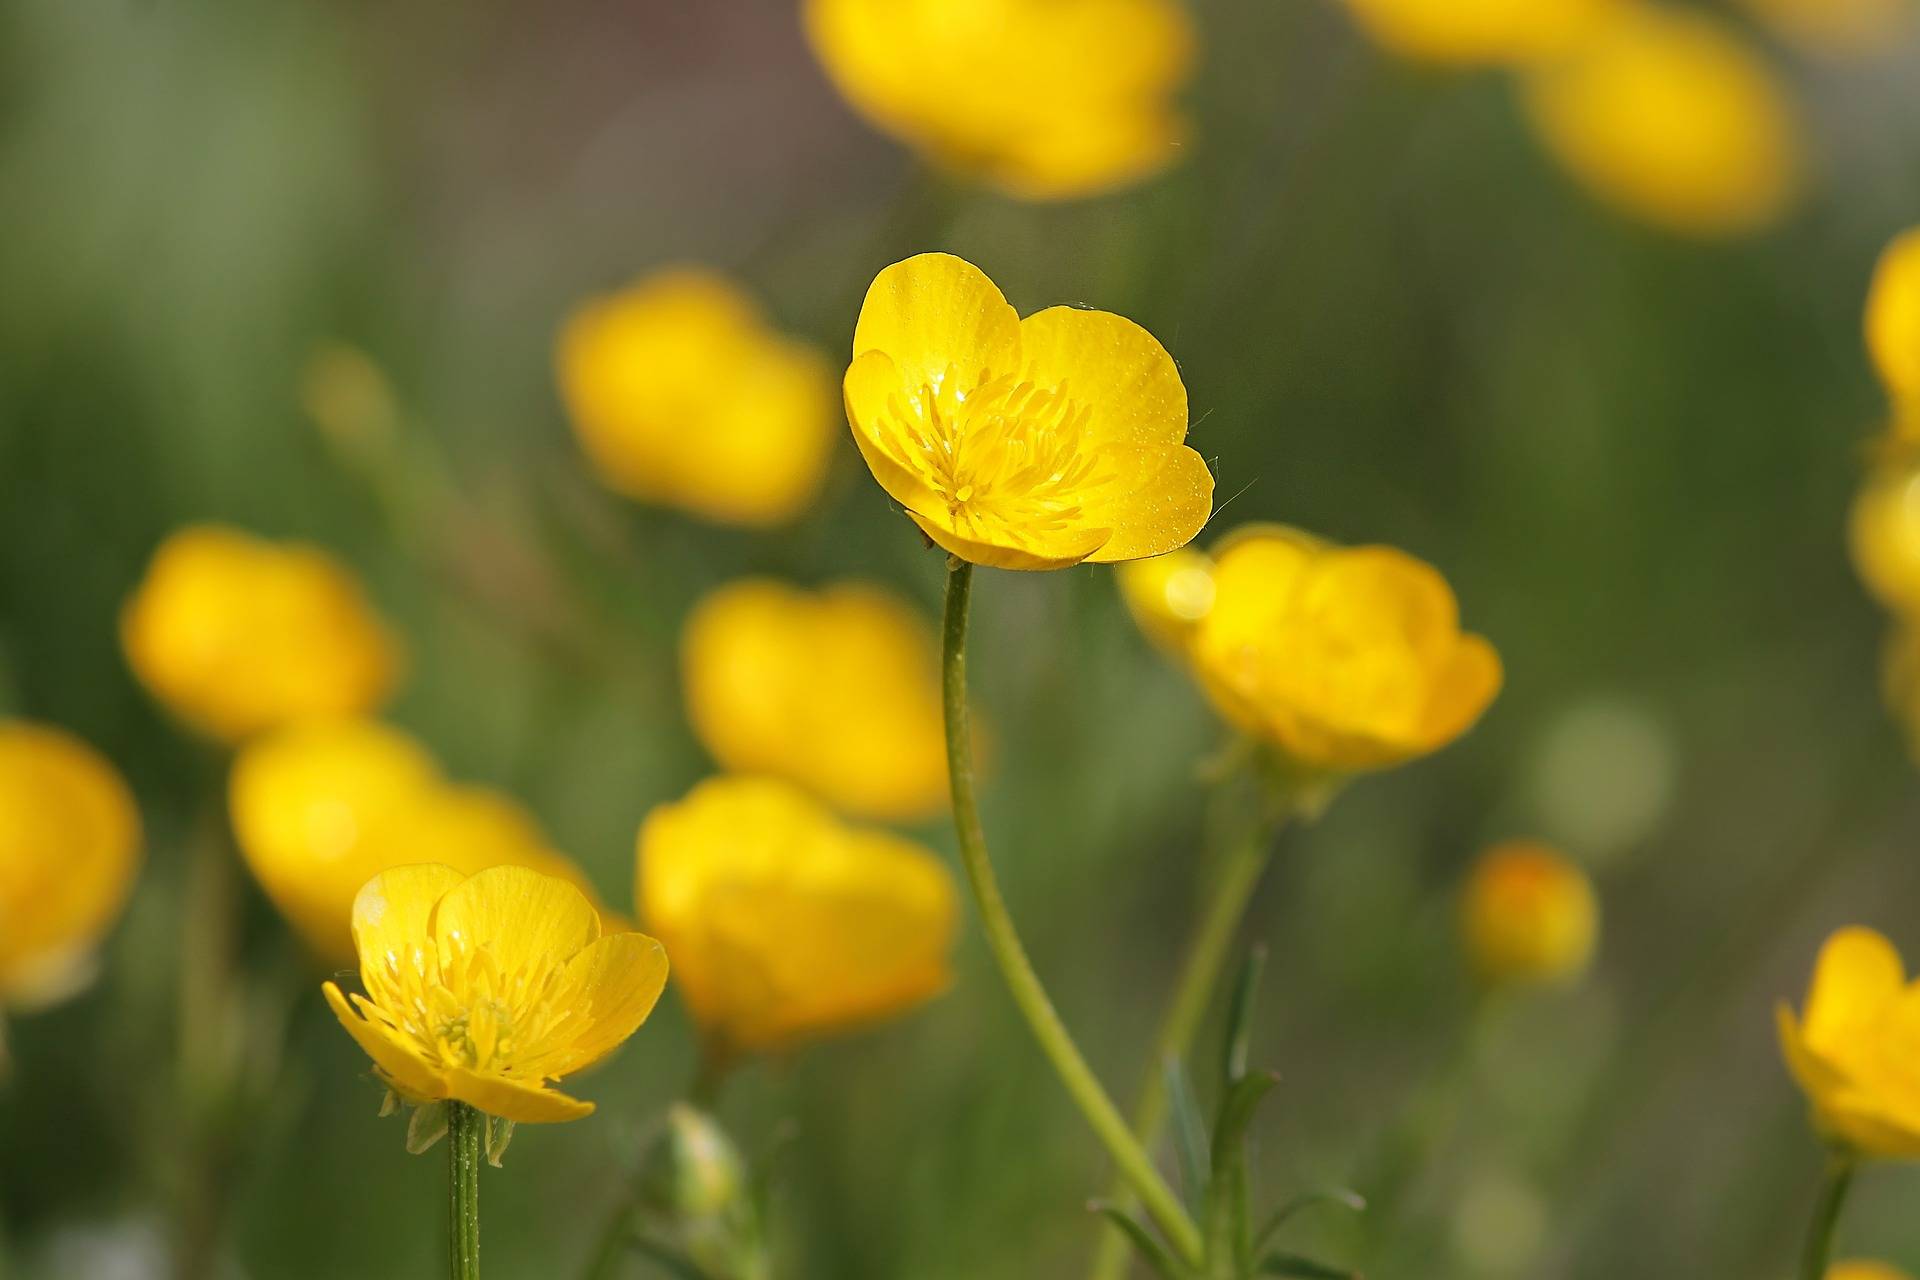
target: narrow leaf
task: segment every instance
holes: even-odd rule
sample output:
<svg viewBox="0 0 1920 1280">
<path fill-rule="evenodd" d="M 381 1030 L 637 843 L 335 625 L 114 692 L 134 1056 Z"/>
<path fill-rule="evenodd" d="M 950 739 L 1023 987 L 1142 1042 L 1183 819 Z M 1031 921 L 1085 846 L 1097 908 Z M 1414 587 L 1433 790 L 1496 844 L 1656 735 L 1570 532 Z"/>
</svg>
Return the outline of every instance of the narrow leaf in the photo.
<svg viewBox="0 0 1920 1280">
<path fill-rule="evenodd" d="M 1291 1218 L 1302 1211 L 1322 1205 L 1336 1205 L 1357 1212 L 1362 1212 L 1367 1208 L 1366 1200 L 1358 1193 L 1342 1187 L 1301 1193 L 1276 1209 L 1256 1236 L 1253 1245 L 1256 1252 L 1264 1248 Z"/>
<path fill-rule="evenodd" d="M 417 1155 L 425 1153 L 447 1134 L 448 1126 L 448 1109 L 446 1103 L 437 1101 L 421 1105 L 415 1109 L 409 1121 L 406 1138 L 406 1150 L 411 1154 Z"/>
<path fill-rule="evenodd" d="M 1190 1206 L 1199 1204 L 1205 1199 L 1209 1182 L 1209 1144 L 1204 1121 L 1188 1075 L 1177 1056 L 1169 1055 L 1163 1064 L 1165 1089 L 1173 1125 L 1175 1144 L 1184 1190 Z"/>
<path fill-rule="evenodd" d="M 1264 944 L 1256 944 L 1250 950 L 1236 977 L 1229 1005 L 1221 1068 L 1222 1096 L 1246 1076 L 1251 1034 L 1252 1013 L 1259 984 L 1265 965 L 1267 953 Z"/>
<path fill-rule="evenodd" d="M 1261 1275 L 1295 1277 L 1304 1280 L 1363 1280 L 1358 1272 L 1329 1265 L 1298 1255 L 1283 1253 L 1273 1253 L 1262 1260 L 1259 1270 Z"/>
<path fill-rule="evenodd" d="M 1210 1253 L 1233 1258 L 1237 1275 L 1249 1271 L 1254 1253 L 1249 1226 L 1245 1148 L 1247 1131 L 1261 1100 L 1279 1082 L 1277 1074 L 1266 1073 L 1241 1079 L 1224 1098 L 1216 1121 L 1212 1145 L 1212 1169 L 1206 1217 Z"/>
<path fill-rule="evenodd" d="M 1138 1220 L 1118 1205 L 1102 1201 L 1094 1201 L 1089 1204 L 1089 1210 L 1104 1217 L 1125 1235 L 1149 1266 L 1165 1280 L 1182 1280 L 1183 1273 L 1166 1247 Z"/>
</svg>

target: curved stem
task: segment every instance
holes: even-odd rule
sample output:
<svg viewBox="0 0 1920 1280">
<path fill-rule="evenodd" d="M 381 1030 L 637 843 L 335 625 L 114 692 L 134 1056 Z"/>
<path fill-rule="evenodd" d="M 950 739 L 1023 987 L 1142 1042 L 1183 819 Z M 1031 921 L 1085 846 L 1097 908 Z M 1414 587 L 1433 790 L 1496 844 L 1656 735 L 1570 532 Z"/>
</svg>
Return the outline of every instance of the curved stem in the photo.
<svg viewBox="0 0 1920 1280">
<path fill-rule="evenodd" d="M 1802 1254 L 1799 1275 L 1802 1280 L 1822 1280 L 1827 1273 L 1837 1221 L 1851 1186 L 1856 1166 L 1851 1154 L 1837 1153 L 1830 1159 L 1821 1193 L 1816 1202 Z"/>
<path fill-rule="evenodd" d="M 1247 907 L 1271 859 L 1272 840 L 1283 820 L 1274 824 L 1260 823 L 1231 849 L 1222 865 L 1200 924 L 1189 947 L 1172 1000 L 1154 1037 L 1151 1057 L 1132 1110 L 1132 1132 L 1144 1149 L 1151 1150 L 1163 1132 L 1168 1113 L 1164 1065 L 1169 1058 L 1185 1058 L 1221 976 L 1221 971 Z M 1115 1230 L 1103 1229 L 1090 1275 L 1095 1280 L 1116 1280 L 1124 1274 L 1128 1258 L 1128 1242 Z M 1119 1180 L 1108 1198 L 1125 1203 L 1127 1188 Z"/>
<path fill-rule="evenodd" d="M 983 934 L 1010 992 L 1054 1070 L 1090 1126 L 1105 1145 L 1120 1172 L 1180 1257 L 1197 1266 L 1203 1246 L 1197 1226 L 1155 1167 L 1079 1051 L 1032 966 L 1002 896 L 986 847 L 974 793 L 973 758 L 966 690 L 966 646 L 972 565 L 950 558 L 943 625 L 943 691 L 950 784 L 961 858 L 980 914 Z"/>
<path fill-rule="evenodd" d="M 486 1117 L 468 1104 L 455 1100 L 448 1103 L 448 1142 L 450 1185 L 450 1280 L 479 1280 L 479 1169 L 482 1157 L 482 1143 Z"/>
</svg>

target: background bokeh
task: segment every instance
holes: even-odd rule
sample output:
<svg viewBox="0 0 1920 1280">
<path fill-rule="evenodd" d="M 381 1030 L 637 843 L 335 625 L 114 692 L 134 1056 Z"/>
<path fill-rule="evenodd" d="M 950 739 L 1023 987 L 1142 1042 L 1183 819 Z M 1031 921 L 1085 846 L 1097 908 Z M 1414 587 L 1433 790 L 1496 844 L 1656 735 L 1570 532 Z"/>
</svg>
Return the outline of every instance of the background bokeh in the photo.
<svg viewBox="0 0 1920 1280">
<path fill-rule="evenodd" d="M 1852 920 L 1920 949 L 1920 810 L 1902 737 L 1877 702 L 1881 620 L 1847 567 L 1844 513 L 1883 405 L 1859 344 L 1859 308 L 1876 252 L 1920 213 L 1920 47 L 1843 61 L 1764 46 L 1808 117 L 1814 179 L 1792 218 L 1756 239 L 1704 244 L 1637 227 L 1590 200 L 1544 160 L 1498 77 L 1419 70 L 1386 58 L 1324 0 L 1205 0 L 1185 160 L 1165 176 L 1109 198 L 1038 207 L 932 180 L 842 106 L 807 51 L 791 1 L 418 6 L 13 0 L 0 8 L 0 707 L 73 728 L 129 773 L 147 821 L 149 864 L 90 994 L 9 1028 L 12 1075 L 0 1089 L 0 1218 L 14 1270 L 45 1277 L 154 1275 L 173 1167 L 171 986 L 186 838 L 218 775 L 132 682 L 116 644 L 116 612 L 160 537 L 197 518 L 325 543 L 358 569 L 407 640 L 411 670 L 391 717 L 429 742 L 455 776 L 504 786 L 531 807 L 613 903 L 630 901 L 635 826 L 712 769 L 683 722 L 674 657 L 679 621 L 702 592 L 738 573 L 881 579 L 934 612 L 941 568 L 841 442 L 825 498 L 788 534 L 725 530 L 623 502 L 592 483 L 555 398 L 551 338 L 575 302 L 664 263 L 705 262 L 744 281 L 784 327 L 840 356 L 873 272 L 907 252 L 944 247 L 983 266 L 1021 310 L 1074 301 L 1125 313 L 1157 333 L 1180 362 L 1223 509 L 1213 526 L 1280 518 L 1344 541 L 1389 541 L 1439 565 L 1507 662 L 1508 685 L 1481 727 L 1443 754 L 1350 790 L 1317 825 L 1290 834 L 1248 924 L 1273 949 L 1256 1053 L 1285 1076 L 1257 1134 L 1267 1196 L 1342 1181 L 1456 1050 L 1469 1001 L 1451 926 L 1460 870 L 1486 842 L 1522 833 L 1558 841 L 1595 869 L 1607 912 L 1599 965 L 1583 987 L 1518 1007 L 1482 1042 L 1454 1124 L 1376 1278 L 1784 1276 L 1820 1160 L 1773 1043 L 1772 1003 L 1799 993 L 1819 938 Z M 1104 568 L 981 577 L 972 668 L 995 732 L 986 819 L 1015 912 L 1067 1018 L 1117 1091 L 1134 1079 L 1207 863 L 1201 759 L 1221 733 L 1197 694 L 1135 632 Z M 969 936 L 953 991 L 911 1017 L 745 1074 L 723 1112 L 750 1150 L 790 1125 L 779 1219 L 790 1275 L 842 1279 L 1076 1275 L 1095 1229 L 1081 1207 L 1108 1173 Z M 240 1152 L 230 1254 L 235 1274 L 296 1278 L 430 1275 L 441 1246 L 441 1161 L 410 1159 L 312 981 L 295 1007 L 272 1102 Z M 588 1124 L 523 1131 L 485 1189 L 488 1268 L 500 1276 L 571 1275 L 621 1193 L 621 1163 L 692 1071 L 692 1041 L 674 999 L 582 1092 L 602 1105 Z M 327 449 L 299 403 L 307 358 L 329 340 L 369 352 L 460 497 L 458 526 L 411 534 Z M 1846 1249 L 1920 1266 L 1920 1172 L 1869 1178 L 1849 1215 Z M 249 883 L 247 964 L 264 976 L 290 965 L 280 925 Z M 1328 1218 L 1322 1253 L 1352 1256 L 1362 1229 Z"/>
</svg>

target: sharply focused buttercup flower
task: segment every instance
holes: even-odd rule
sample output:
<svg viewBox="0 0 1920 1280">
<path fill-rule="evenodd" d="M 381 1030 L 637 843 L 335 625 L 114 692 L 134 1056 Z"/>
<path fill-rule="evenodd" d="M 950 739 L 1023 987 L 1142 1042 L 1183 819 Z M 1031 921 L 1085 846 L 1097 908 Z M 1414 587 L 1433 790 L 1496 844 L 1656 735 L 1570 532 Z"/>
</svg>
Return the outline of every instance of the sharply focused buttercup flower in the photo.
<svg viewBox="0 0 1920 1280">
<path fill-rule="evenodd" d="M 708 750 L 729 772 L 777 775 L 798 782 L 843 812 L 890 820 L 922 819 L 946 805 L 946 756 L 937 648 L 931 629 L 911 607 L 875 586 L 844 582 L 813 594 L 766 579 L 748 579 L 719 588 L 699 603 L 686 622 L 680 648 L 689 721 Z"/>
<path fill-rule="evenodd" d="M 1836 931 L 1821 948 L 1800 1019 L 1783 1001 L 1776 1010 L 1779 1035 L 1788 1066 L 1813 1106 L 1817 1122 L 1828 1135 L 1866 1156 L 1901 1159 L 1920 1158 L 1920 982 L 1908 983 L 1900 955 L 1890 941 L 1872 929 L 1854 926 Z"/>
<path fill-rule="evenodd" d="M 1186 623 L 1185 631 L 1165 630 L 1219 710 L 1232 723 L 1275 748 L 1303 775 L 1334 775 L 1387 767 L 1438 749 L 1469 729 L 1495 695 L 1503 679 L 1499 657 L 1483 638 L 1459 631 L 1457 602 L 1444 579 L 1430 566 L 1390 547 L 1338 547 L 1287 527 L 1253 524 L 1222 540 L 1207 568 L 1208 588 L 1177 580 L 1202 562 L 1184 559 L 1171 575 L 1142 566 L 1128 570 L 1127 596 L 1139 615 L 1156 579 L 1175 586 L 1180 605 L 1145 605 L 1143 622 L 1152 629 L 1174 616 Z"/>
<path fill-rule="evenodd" d="M 1794 110 L 1765 63 L 1726 28 L 1703 12 L 1627 4 L 1566 56 L 1537 63 L 1525 73 L 1525 98 L 1533 125 L 1559 163 L 1595 194 L 1633 215 L 1682 233 L 1709 236 L 1740 234 L 1767 226 L 1783 215 L 1798 189 L 1801 166 L 1800 130 Z"/>
<path fill-rule="evenodd" d="M 1462 936 L 1474 968 L 1484 980 L 1497 984 L 1555 983 L 1578 977 L 1590 964 L 1598 933 L 1599 909 L 1597 896 L 1587 875 L 1561 852 L 1535 840 L 1515 840 L 1496 845 L 1479 858 L 1469 876 L 1461 903 Z"/>
<path fill-rule="evenodd" d="M 223 526 L 198 525 L 175 532 L 157 549 L 145 577 L 123 609 L 120 634 L 129 665 L 151 693 L 181 720 L 210 736 L 230 743 L 301 718 L 362 713 L 377 706 L 390 694 L 400 665 L 397 645 L 350 572 L 322 550 L 299 543 L 275 543 Z"/>
<path fill-rule="evenodd" d="M 1880 257 L 1871 285 L 1865 313 L 1866 343 L 1881 379 L 1896 407 L 1898 424 L 1920 435 L 1920 226 L 1893 239 Z"/>
<path fill-rule="evenodd" d="M 717 522 L 754 526 L 783 523 L 803 511 L 819 491 L 832 446 L 835 427 L 831 368 L 823 354 L 770 328 L 754 301 L 732 282 L 702 269 L 665 270 L 619 292 L 587 301 L 569 317 L 557 340 L 557 378 L 576 435 L 600 478 L 613 490 L 642 501 L 674 506 Z"/>
<path fill-rule="evenodd" d="M 1745 6 L 1782 37 L 1816 53 L 1868 55 L 1898 47 L 1913 30 L 1920 10 L 1913 0 L 1744 0 Z"/>
<path fill-rule="evenodd" d="M 1347 8 L 1378 42 L 1404 57 L 1437 62 L 1470 65 L 1522 63 L 1569 50 L 1624 0 L 1346 0 Z"/>
<path fill-rule="evenodd" d="M 595 901 L 585 874 L 550 847 L 534 819 L 510 799 L 481 788 L 449 786 L 427 749 L 396 728 L 364 719 L 302 723 L 252 741 L 237 755 L 230 778 L 229 807 L 237 844 L 263 890 L 316 955 L 329 964 L 345 964 L 353 958 L 352 911 L 358 890 L 375 874 L 395 866 L 431 860 L 469 875 L 497 865 L 518 865 L 569 881 Z M 619 925 L 602 915 L 611 932 Z"/>
<path fill-rule="evenodd" d="M 1179 0 L 806 0 L 806 28 L 817 56 L 842 95 L 874 124 L 944 168 L 985 181 L 1016 197 L 1045 200 L 1091 195 L 1141 179 L 1170 164 L 1187 129 L 1172 100 L 1193 66 L 1194 34 L 1190 18 Z"/>
<path fill-rule="evenodd" d="M 859 447 L 880 484 L 933 542 L 966 561 L 1010 569 L 1053 569 L 1081 562 L 1127 561 L 1172 550 L 1191 540 L 1209 517 L 1214 480 L 1201 456 L 1184 443 L 1188 422 L 1187 393 L 1171 358 L 1151 334 L 1127 319 L 1105 312 L 1055 306 L 1021 319 L 980 269 L 950 254 L 923 254 L 885 268 L 873 281 L 859 315 L 845 387 L 846 408 Z"/>
<path fill-rule="evenodd" d="M 565 1121 L 587 1116 L 594 1106 L 551 1088 L 549 1083 L 590 1066 L 612 1052 L 646 1020 L 663 988 L 669 964 L 658 941 L 636 932 L 602 933 L 600 918 L 586 896 L 569 882 L 519 866 L 494 867 L 468 877 L 437 863 L 389 868 L 365 883 L 353 902 L 352 927 L 365 994 L 346 995 L 331 981 L 322 990 L 342 1025 L 371 1057 L 381 1078 L 401 1097 L 418 1104 L 457 1099 L 493 1116 L 518 1122 Z"/>
<path fill-rule="evenodd" d="M 133 797 L 113 766 L 83 741 L 62 730 L 30 722 L 0 719 L 0 1007 L 45 1005 L 72 993 L 90 975 L 95 947 L 121 910 L 140 865 L 140 824 Z"/>
<path fill-rule="evenodd" d="M 920 845 L 884 832 L 846 826 L 796 786 L 770 778 L 714 778 L 695 788 L 685 799 L 652 810 L 638 839 L 638 909 L 645 926 L 659 935 L 673 958 L 678 988 L 718 1054 L 782 1049 L 798 1041 L 901 1012 L 935 995 L 951 981 L 948 960 L 956 929 L 956 890 L 946 865 Z"/>
</svg>

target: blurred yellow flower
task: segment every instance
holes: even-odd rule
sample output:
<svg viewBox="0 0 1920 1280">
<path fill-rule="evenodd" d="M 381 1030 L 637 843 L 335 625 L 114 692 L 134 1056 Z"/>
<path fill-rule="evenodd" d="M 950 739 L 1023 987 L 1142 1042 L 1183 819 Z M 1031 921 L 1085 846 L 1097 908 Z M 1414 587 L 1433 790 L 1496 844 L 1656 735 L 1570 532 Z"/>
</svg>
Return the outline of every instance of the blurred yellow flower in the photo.
<svg viewBox="0 0 1920 1280">
<path fill-rule="evenodd" d="M 1120 564 L 1116 571 L 1124 601 L 1137 624 L 1156 645 L 1175 656 L 1184 657 L 1197 623 L 1212 609 L 1216 597 L 1212 557 L 1189 547 L 1168 554 Z"/>
<path fill-rule="evenodd" d="M 1408 58 L 1459 65 L 1516 64 L 1567 51 L 1595 28 L 1622 0 L 1346 0 L 1347 6 L 1374 39 L 1397 54 Z"/>
<path fill-rule="evenodd" d="M 1553 156 L 1579 181 L 1627 213 L 1681 233 L 1715 237 L 1750 232 L 1778 221 L 1796 193 L 1802 161 L 1799 121 L 1767 64 L 1720 23 L 1702 12 L 1628 5 L 1569 55 L 1532 66 L 1526 74 L 1525 95 L 1531 120 Z"/>
<path fill-rule="evenodd" d="M 1920 628 L 1912 620 L 1897 621 L 1887 638 L 1882 649 L 1881 671 L 1883 700 L 1905 734 L 1910 754 L 1920 763 Z"/>
<path fill-rule="evenodd" d="M 1438 749 L 1468 730 L 1496 694 L 1503 678 L 1498 655 L 1482 637 L 1460 632 L 1454 594 L 1435 569 L 1386 546 L 1341 548 L 1284 526 L 1254 525 L 1237 531 L 1219 544 L 1209 569 L 1197 554 L 1172 569 L 1132 568 L 1122 586 L 1146 628 L 1183 643 L 1179 650 L 1224 717 L 1272 746 L 1304 775 L 1335 775 L 1387 767 Z M 1206 568 L 1209 586 L 1181 578 Z"/>
<path fill-rule="evenodd" d="M 870 286 L 858 320 L 844 397 L 856 440 L 877 480 L 932 541 L 965 561 L 1011 569 L 1053 569 L 1081 562 L 1129 560 L 1170 551 L 1192 539 L 1210 515 L 1213 479 L 1200 455 L 1184 444 L 1188 421 L 1186 391 L 1171 357 L 1144 328 L 1111 313 L 1056 306 L 1021 319 L 980 269 L 950 254 L 923 254 L 885 268 Z"/>
<path fill-rule="evenodd" d="M 1920 227 L 1912 228 L 1893 240 L 1880 257 L 1870 288 L 1865 315 L 1865 329 L 1868 348 L 1887 393 L 1900 409 L 1899 418 L 1916 431 L 1920 431 Z"/>
<path fill-rule="evenodd" d="M 0 720 L 0 1006 L 37 1007 L 65 998 L 91 977 L 94 948 L 120 912 L 140 863 L 140 823 L 132 795 L 112 765 L 86 744 L 60 729 L 17 720 Z"/>
<path fill-rule="evenodd" d="M 1816 53 L 1868 55 L 1897 47 L 1912 31 L 1919 8 L 1910 0 L 1744 0 L 1745 6 L 1783 38 Z"/>
<path fill-rule="evenodd" d="M 481 788 L 448 786 L 427 750 L 401 731 L 369 720 L 311 721 L 251 741 L 236 757 L 229 784 L 230 817 L 242 855 L 269 898 L 320 959 L 335 966 L 352 960 L 351 916 L 356 893 L 369 878 L 388 868 L 427 860 L 470 874 L 498 865 L 517 865 L 568 881 L 598 904 L 585 873 L 550 848 L 534 819 L 512 800 Z M 612 932 L 625 926 L 603 912 L 603 924 Z"/>
<path fill-rule="evenodd" d="M 843 812 L 889 820 L 914 820 L 941 811 L 947 802 L 946 758 L 937 646 L 931 629 L 912 608 L 874 586 L 845 582 L 813 594 L 769 580 L 752 579 L 724 586 L 701 601 L 687 620 L 680 647 L 684 687 L 690 723 L 715 759 L 728 771 L 777 775 L 802 784 Z"/>
<path fill-rule="evenodd" d="M 679 990 L 717 1053 L 779 1050 L 801 1040 L 900 1013 L 942 991 L 950 982 L 948 958 L 956 930 L 956 893 L 950 872 L 936 856 L 913 842 L 879 831 L 848 827 L 799 789 L 782 781 L 752 778 L 716 778 L 697 786 L 684 800 L 653 809 L 641 828 L 638 843 L 638 908 L 645 925 L 660 936 L 672 956 Z"/>
<path fill-rule="evenodd" d="M 1556 983 L 1576 978 L 1588 968 L 1595 947 L 1599 920 L 1598 900 L 1591 881 L 1580 868 L 1560 852 L 1538 841 L 1514 840 L 1487 849 L 1472 869 L 1462 898 L 1461 923 L 1465 945 L 1476 972 L 1494 984 Z"/>
<path fill-rule="evenodd" d="M 1109 190 L 1154 174 L 1171 163 L 1187 129 L 1172 100 L 1192 70 L 1195 39 L 1191 19 L 1179 0 L 806 0 L 806 28 L 817 56 L 842 95 L 874 125 L 948 170 L 979 179 L 1021 199 L 1070 199 Z"/>
<path fill-rule="evenodd" d="M 1826 1271 L 1825 1280 L 1912 1280 L 1908 1273 L 1886 1263 L 1866 1260 L 1850 1260 L 1835 1263 Z"/>
<path fill-rule="evenodd" d="M 202 524 L 180 530 L 163 542 L 121 616 L 122 644 L 132 670 L 155 697 L 183 721 L 208 736 L 231 743 L 292 721 L 318 716 L 356 714 L 376 707 L 391 693 L 399 667 L 398 647 L 349 571 L 324 552 L 304 544 L 270 542 L 230 528 Z"/>
<path fill-rule="evenodd" d="M 1900 954 L 1886 938 L 1871 929 L 1855 926 L 1836 931 L 1821 948 L 1800 1021 L 1783 1001 L 1776 1010 L 1780 1039 L 1790 1070 L 1813 1105 L 1818 1124 L 1831 1137 L 1852 1146 L 1860 1155 L 1898 1159 L 1920 1158 L 1920 1072 L 1915 1071 L 1916 1045 L 1920 1045 L 1920 983 L 1908 984 Z"/>
<path fill-rule="evenodd" d="M 1920 459 L 1890 454 L 1870 471 L 1850 510 L 1849 541 L 1855 568 L 1868 590 L 1887 607 L 1901 613 L 1920 611 Z"/>
<path fill-rule="evenodd" d="M 557 341 L 557 379 L 577 437 L 604 484 L 631 498 L 680 508 L 716 522 L 752 526 L 780 524 L 803 512 L 821 487 L 835 432 L 831 368 L 821 352 L 770 329 L 753 300 L 729 280 L 698 268 L 666 269 L 616 294 L 588 300 L 568 318 Z"/>
<path fill-rule="evenodd" d="M 569 882 L 517 866 L 495 867 L 468 877 L 444 865 L 414 864 L 387 869 L 364 884 L 352 903 L 352 931 L 366 995 L 346 996 L 330 981 L 322 989 L 337 1018 L 373 1060 L 380 1076 L 397 1093 L 416 1104 L 453 1099 L 516 1123 L 563 1121 L 587 1116 L 594 1107 L 549 1087 L 548 1082 L 584 1069 L 608 1055 L 644 1022 L 663 988 L 669 965 L 658 941 L 632 931 L 603 934 L 600 919 L 588 899 Z"/>
</svg>

